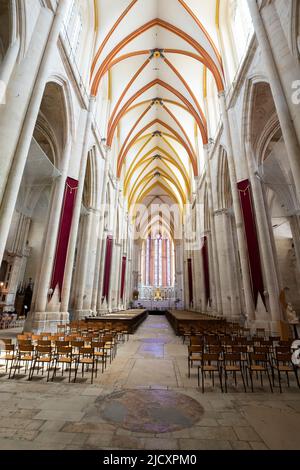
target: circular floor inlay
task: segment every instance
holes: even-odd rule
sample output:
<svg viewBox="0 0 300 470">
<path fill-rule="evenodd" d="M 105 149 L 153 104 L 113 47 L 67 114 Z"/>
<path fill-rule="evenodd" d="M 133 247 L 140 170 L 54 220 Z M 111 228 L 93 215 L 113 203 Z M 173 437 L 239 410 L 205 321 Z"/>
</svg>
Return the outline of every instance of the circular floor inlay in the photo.
<svg viewBox="0 0 300 470">
<path fill-rule="evenodd" d="M 102 419 L 131 431 L 136 432 L 162 433 L 175 431 L 190 427 L 200 420 L 203 415 L 204 411 L 201 405 L 195 400 L 188 396 L 173 391 L 165 390 L 128 390 L 111 394 L 103 399 L 98 398 L 96 404 Z"/>
</svg>

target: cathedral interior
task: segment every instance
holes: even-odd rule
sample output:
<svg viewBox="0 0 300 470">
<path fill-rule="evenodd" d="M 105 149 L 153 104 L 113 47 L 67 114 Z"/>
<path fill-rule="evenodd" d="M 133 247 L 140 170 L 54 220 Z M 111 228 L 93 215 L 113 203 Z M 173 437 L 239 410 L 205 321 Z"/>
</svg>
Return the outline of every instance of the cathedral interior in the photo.
<svg viewBox="0 0 300 470">
<path fill-rule="evenodd" d="M 98 449 L 209 450 L 300 450 L 300 438 L 300 105 L 300 0 L 0 0 L 0 450 L 94 450 Z"/>
</svg>

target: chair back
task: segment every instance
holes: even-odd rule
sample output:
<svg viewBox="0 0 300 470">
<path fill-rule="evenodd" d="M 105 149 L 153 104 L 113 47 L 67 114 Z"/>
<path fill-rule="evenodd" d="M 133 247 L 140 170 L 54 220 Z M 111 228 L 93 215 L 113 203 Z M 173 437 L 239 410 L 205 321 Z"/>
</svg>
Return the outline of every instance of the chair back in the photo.
<svg viewBox="0 0 300 470">
<path fill-rule="evenodd" d="M 52 350 L 51 346 L 47 346 L 39 345 L 36 347 L 36 352 L 42 355 L 50 355 L 52 354 Z"/>
<path fill-rule="evenodd" d="M 229 362 L 234 363 L 241 362 L 241 354 L 237 353 L 225 353 L 224 356 L 224 360 L 225 362 Z"/>
<path fill-rule="evenodd" d="M 34 346 L 32 344 L 20 343 L 19 346 L 19 352 L 24 353 L 30 352 L 34 352 Z"/>
<path fill-rule="evenodd" d="M 72 347 L 70 346 L 57 346 L 57 354 L 60 355 L 68 356 L 70 355 L 71 357 L 72 353 Z"/>
<path fill-rule="evenodd" d="M 213 362 L 218 362 L 219 360 L 219 354 L 213 353 L 204 353 L 202 356 L 202 363 Z"/>
<path fill-rule="evenodd" d="M 268 362 L 267 353 L 258 353 L 254 352 L 256 353 L 251 353 L 249 354 L 250 360 L 251 363 L 256 362 L 266 363 Z"/>
<path fill-rule="evenodd" d="M 48 346 L 47 347 L 51 346 L 51 341 L 49 340 L 40 340 L 42 339 L 38 340 L 38 346 L 46 346 L 44 347 Z"/>
</svg>

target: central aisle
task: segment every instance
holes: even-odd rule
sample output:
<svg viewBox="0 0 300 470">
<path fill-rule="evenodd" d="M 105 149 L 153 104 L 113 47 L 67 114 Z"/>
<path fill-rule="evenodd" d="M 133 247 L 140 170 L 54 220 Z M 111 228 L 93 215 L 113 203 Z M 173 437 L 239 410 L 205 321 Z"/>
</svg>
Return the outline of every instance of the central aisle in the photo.
<svg viewBox="0 0 300 470">
<path fill-rule="evenodd" d="M 244 393 L 242 389 L 236 390 L 232 386 L 228 394 L 222 394 L 217 386 L 214 390 L 207 384 L 206 393 L 202 395 L 197 385 L 197 367 L 193 369 L 190 380 L 187 376 L 187 347 L 175 334 L 164 316 L 150 315 L 126 343 L 119 345 L 117 355 L 104 374 L 99 373 L 92 386 L 87 379 L 68 384 L 66 377 L 47 383 L 41 375 L 29 382 L 26 377 L 15 380 L 8 380 L 4 370 L 0 376 L 0 418 L 1 422 L 0 449 L 55 449 L 163 449 L 167 450 L 178 449 L 299 449 L 300 418 L 300 394 L 294 386 L 280 394 L 277 389 L 272 395 L 267 390 L 256 389 L 256 393 Z"/>
<path fill-rule="evenodd" d="M 107 372 L 107 376 L 105 382 L 127 388 L 175 388 L 184 386 L 181 371 L 184 377 L 186 373 L 187 365 L 187 346 L 182 344 L 182 341 L 174 333 L 169 323 L 164 315 L 149 315 L 136 332 L 131 338 L 129 342 L 120 347 L 120 352 Z"/>
</svg>

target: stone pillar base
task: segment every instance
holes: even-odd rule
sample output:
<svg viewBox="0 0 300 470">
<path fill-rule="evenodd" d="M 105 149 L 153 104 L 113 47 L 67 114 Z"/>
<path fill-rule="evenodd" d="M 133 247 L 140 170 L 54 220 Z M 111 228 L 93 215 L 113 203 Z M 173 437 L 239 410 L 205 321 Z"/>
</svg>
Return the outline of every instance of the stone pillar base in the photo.
<svg viewBox="0 0 300 470">
<path fill-rule="evenodd" d="M 97 312 L 97 316 L 101 316 L 105 315 L 109 313 L 109 310 L 107 309 L 98 309 Z"/>
<path fill-rule="evenodd" d="M 86 309 L 88 310 L 75 310 L 73 316 L 73 320 L 75 321 L 82 320 L 86 319 L 84 318 L 90 316 L 95 316 L 95 312 L 94 312 L 90 309 Z"/>
<path fill-rule="evenodd" d="M 57 325 L 67 323 L 69 322 L 69 312 L 35 312 L 29 314 L 25 322 L 24 327 L 24 332 L 31 332 L 38 333 L 47 331 L 48 332 L 57 332 Z"/>
<path fill-rule="evenodd" d="M 243 320 L 241 316 L 242 315 L 229 315 L 227 316 L 223 316 L 223 318 L 229 322 L 235 323 L 242 324 Z"/>
<path fill-rule="evenodd" d="M 266 332 L 266 335 L 281 336 L 282 339 L 287 339 L 288 336 L 289 326 L 286 322 L 280 321 L 275 321 L 263 319 L 261 320 L 256 319 L 258 320 L 249 320 L 247 321 L 245 326 L 249 327 L 251 329 L 251 333 L 255 333 L 256 328 L 264 328 Z"/>
</svg>

